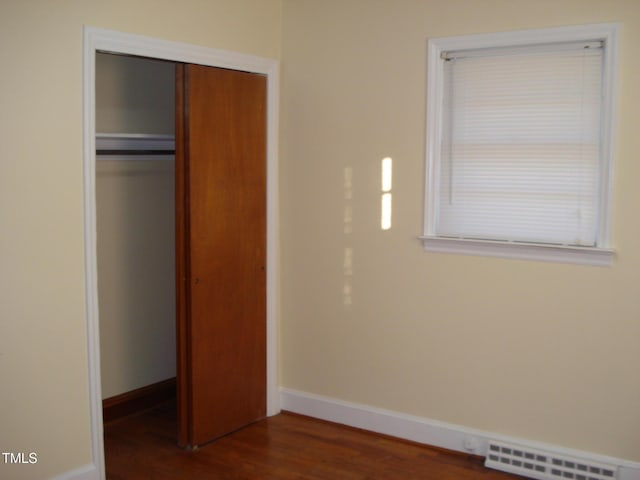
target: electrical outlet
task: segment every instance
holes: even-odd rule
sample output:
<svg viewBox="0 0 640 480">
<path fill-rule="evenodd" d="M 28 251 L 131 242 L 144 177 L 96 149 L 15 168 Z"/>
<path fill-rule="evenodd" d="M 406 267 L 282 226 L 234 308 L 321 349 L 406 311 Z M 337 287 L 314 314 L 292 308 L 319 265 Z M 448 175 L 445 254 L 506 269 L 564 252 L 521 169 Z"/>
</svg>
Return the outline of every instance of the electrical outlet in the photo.
<svg viewBox="0 0 640 480">
<path fill-rule="evenodd" d="M 463 446 L 466 451 L 470 453 L 476 453 L 480 445 L 478 438 L 471 436 L 466 436 L 463 441 Z"/>
</svg>

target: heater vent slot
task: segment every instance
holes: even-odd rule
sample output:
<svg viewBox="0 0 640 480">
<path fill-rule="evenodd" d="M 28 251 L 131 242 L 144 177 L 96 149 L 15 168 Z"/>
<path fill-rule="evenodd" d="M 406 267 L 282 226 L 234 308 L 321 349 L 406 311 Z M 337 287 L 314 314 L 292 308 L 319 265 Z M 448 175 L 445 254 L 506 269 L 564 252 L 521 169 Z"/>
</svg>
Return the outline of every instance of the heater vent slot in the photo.
<svg viewBox="0 0 640 480">
<path fill-rule="evenodd" d="M 490 441 L 484 466 L 542 480 L 570 479 L 575 480 L 615 480 L 617 476 L 617 467 L 610 465 L 588 461 L 554 453 L 541 451 L 506 443 Z"/>
</svg>

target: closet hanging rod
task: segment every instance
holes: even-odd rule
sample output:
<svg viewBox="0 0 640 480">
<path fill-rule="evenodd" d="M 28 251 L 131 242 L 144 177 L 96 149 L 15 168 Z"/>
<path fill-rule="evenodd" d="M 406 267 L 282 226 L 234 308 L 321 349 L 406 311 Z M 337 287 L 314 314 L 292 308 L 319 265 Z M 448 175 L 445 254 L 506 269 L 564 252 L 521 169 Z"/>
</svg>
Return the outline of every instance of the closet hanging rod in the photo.
<svg viewBox="0 0 640 480">
<path fill-rule="evenodd" d="M 174 155 L 175 151 L 175 137 L 171 135 L 147 134 L 126 134 L 98 133 L 96 136 L 96 155 Z"/>
</svg>

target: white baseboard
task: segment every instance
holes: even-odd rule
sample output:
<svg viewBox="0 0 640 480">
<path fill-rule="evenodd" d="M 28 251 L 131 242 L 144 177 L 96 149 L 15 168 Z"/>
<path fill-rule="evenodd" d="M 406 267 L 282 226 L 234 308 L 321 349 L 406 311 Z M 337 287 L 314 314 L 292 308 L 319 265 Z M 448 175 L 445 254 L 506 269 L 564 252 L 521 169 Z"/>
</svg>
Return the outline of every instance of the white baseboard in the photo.
<svg viewBox="0 0 640 480">
<path fill-rule="evenodd" d="M 284 410 L 371 431 L 421 443 L 448 449 L 482 456 L 486 456 L 488 441 L 493 440 L 517 444 L 526 447 L 574 457 L 583 460 L 618 465 L 618 480 L 640 480 L 640 463 L 556 446 L 527 440 L 514 438 L 461 426 L 355 403 L 342 401 L 337 399 L 289 389 L 281 388 L 281 406 Z"/>
<path fill-rule="evenodd" d="M 77 468 L 54 477 L 49 480 L 100 480 L 100 474 L 98 468 L 93 464 L 89 464 L 84 466 Z"/>
</svg>

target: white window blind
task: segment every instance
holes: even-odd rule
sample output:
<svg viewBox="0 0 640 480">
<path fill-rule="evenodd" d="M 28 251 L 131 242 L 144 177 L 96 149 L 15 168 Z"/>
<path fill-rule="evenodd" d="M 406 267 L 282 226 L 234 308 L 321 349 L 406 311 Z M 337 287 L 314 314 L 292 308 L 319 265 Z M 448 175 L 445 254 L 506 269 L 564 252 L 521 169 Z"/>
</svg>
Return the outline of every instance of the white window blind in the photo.
<svg viewBox="0 0 640 480">
<path fill-rule="evenodd" d="M 600 42 L 574 42 L 549 45 L 442 52 L 443 66 L 441 137 L 435 216 L 435 234 L 440 237 L 448 237 L 597 247 L 601 181 L 601 144 L 603 51 Z"/>
</svg>

